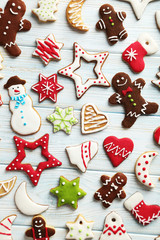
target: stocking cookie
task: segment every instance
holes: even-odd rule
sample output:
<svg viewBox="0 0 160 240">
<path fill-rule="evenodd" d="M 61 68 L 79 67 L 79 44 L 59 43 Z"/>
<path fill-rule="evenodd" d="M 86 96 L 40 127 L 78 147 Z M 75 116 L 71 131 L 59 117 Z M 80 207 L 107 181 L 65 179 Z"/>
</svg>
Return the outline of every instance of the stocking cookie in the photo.
<svg viewBox="0 0 160 240">
<path fill-rule="evenodd" d="M 112 45 L 116 44 L 118 41 L 119 40 L 123 40 L 127 38 L 128 36 L 128 35 L 123 25 L 123 22 L 126 17 L 126 13 L 124 12 L 116 12 L 112 6 L 108 4 L 105 4 L 100 7 L 99 12 L 101 19 L 97 22 L 96 27 L 97 29 L 101 30 L 105 30 L 108 40 L 111 46 Z"/>
<path fill-rule="evenodd" d="M 160 29 L 160 10 L 156 11 L 156 21 L 159 31 Z"/>
<path fill-rule="evenodd" d="M 127 182 L 127 177 L 122 173 L 118 172 L 112 177 L 111 177 L 104 175 L 101 176 L 101 181 L 103 185 L 99 190 L 98 189 L 94 195 L 94 198 L 97 200 L 101 201 L 104 207 L 107 208 L 109 207 L 116 197 L 117 198 L 124 199 L 126 196 L 126 194 L 124 190 L 123 191 L 123 186 L 125 186 Z"/>
<path fill-rule="evenodd" d="M 59 0 L 39 0 L 38 4 L 38 8 L 32 10 L 33 14 L 35 14 L 39 19 L 39 21 L 44 22 L 51 21 L 55 21 L 56 19 L 54 15 L 54 13 L 58 10 L 57 7 L 57 6 L 59 2 Z"/>
<path fill-rule="evenodd" d="M 21 79 L 17 76 L 12 76 L 7 82 L 4 86 L 4 88 L 8 90 L 8 93 L 10 97 L 9 107 L 12 114 L 11 119 L 11 126 L 13 130 L 17 133 L 21 135 L 28 135 L 33 134 L 39 131 L 41 126 L 41 118 L 37 111 L 34 109 L 32 100 L 28 94 L 27 95 L 26 90 L 24 86 L 26 82 L 26 81 Z"/>
<path fill-rule="evenodd" d="M 122 126 L 126 128 L 130 128 L 135 122 L 140 115 L 144 114 L 149 114 L 156 113 L 158 110 L 159 105 L 153 102 L 147 102 L 141 95 L 141 91 L 145 85 L 145 81 L 141 78 L 140 78 L 136 80 L 132 83 L 130 77 L 125 73 L 121 72 L 119 73 L 118 73 L 113 77 L 112 82 L 113 87 L 116 92 L 109 99 L 109 103 L 112 104 L 121 104 L 124 106 L 125 112 L 125 117 L 123 121 L 122 122 Z"/>
<path fill-rule="evenodd" d="M 1 37 L 0 40 L 0 45 L 4 47 L 8 52 L 10 55 L 15 56 L 15 57 L 20 55 L 21 54 L 21 50 L 20 49 L 16 43 L 16 36 L 17 32 L 22 31 L 29 31 L 31 27 L 31 23 L 28 20 L 24 19 L 23 18 L 23 14 L 24 15 L 26 11 L 26 7 L 25 3 L 21 0 L 9 0 L 6 5 L 4 11 L 1 8 L 0 15 L 0 27 L 1 25 L 0 32 Z"/>
<path fill-rule="evenodd" d="M 147 55 L 151 55 L 157 52 L 159 48 L 157 44 L 153 38 L 148 34 L 146 33 L 144 33 L 140 35 L 137 41 L 131 44 L 122 54 L 122 59 L 127 63 L 134 72 L 138 73 L 144 70 L 145 66 L 145 63 L 143 58 Z"/>
<path fill-rule="evenodd" d="M 51 236 L 53 236 L 55 234 L 55 230 L 54 227 L 48 226 L 47 227 L 46 222 L 44 218 L 40 215 L 37 216 L 33 217 L 32 222 L 32 228 L 28 228 L 30 229 L 26 230 L 25 235 L 28 237 L 32 238 L 34 240 L 42 239 L 42 240 L 44 239 L 49 240 Z"/>
<path fill-rule="evenodd" d="M 124 226 L 122 219 L 120 215 L 113 211 L 106 216 L 104 224 L 104 228 L 102 233 L 99 239 L 100 240 L 131 240 L 131 238 L 127 233 Z"/>
<path fill-rule="evenodd" d="M 11 215 L 7 217 L 1 221 L 0 222 L 0 240 L 12 240 L 12 225 L 17 216 L 15 215 Z"/>
</svg>

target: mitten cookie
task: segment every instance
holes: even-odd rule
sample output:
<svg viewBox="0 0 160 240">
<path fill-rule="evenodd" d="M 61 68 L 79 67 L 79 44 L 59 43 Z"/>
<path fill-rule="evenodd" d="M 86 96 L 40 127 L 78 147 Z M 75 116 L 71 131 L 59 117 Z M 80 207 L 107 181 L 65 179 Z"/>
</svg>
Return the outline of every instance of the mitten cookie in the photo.
<svg viewBox="0 0 160 240">
<path fill-rule="evenodd" d="M 23 15 L 24 15 L 26 11 L 26 7 L 25 3 L 21 0 L 9 0 L 6 5 L 4 10 L 3 12 L 1 8 L 0 17 L 0 27 L 1 25 L 0 32 L 0 37 L 1 35 L 0 41 L 0 45 L 4 47 L 8 52 L 10 55 L 15 56 L 15 57 L 20 55 L 21 54 L 21 50 L 20 49 L 16 43 L 16 36 L 17 32 L 22 31 L 29 31 L 31 27 L 31 23 L 28 20 L 24 19 L 23 21 Z"/>
<path fill-rule="evenodd" d="M 122 122 L 122 126 L 126 128 L 130 128 L 135 122 L 140 115 L 144 114 L 150 114 L 155 113 L 158 111 L 158 107 L 159 107 L 157 103 L 151 102 L 146 101 L 141 95 L 141 91 L 145 85 L 145 81 L 141 78 L 140 78 L 136 80 L 132 83 L 130 77 L 125 73 L 121 72 L 119 73 L 118 73 L 113 77 L 112 82 L 113 87 L 116 92 L 109 99 L 109 103 L 112 104 L 122 104 L 124 107 L 125 113 L 125 117 L 123 121 Z"/>
<path fill-rule="evenodd" d="M 99 12 L 101 19 L 97 22 L 96 27 L 97 29 L 101 30 L 105 30 L 107 35 L 108 41 L 111 45 L 113 45 L 117 43 L 119 39 L 122 40 L 126 39 L 128 36 L 128 35 L 124 27 L 123 26 L 123 22 L 126 17 L 126 13 L 124 12 L 116 12 L 112 6 L 108 4 L 105 4 L 100 7 Z"/>
</svg>

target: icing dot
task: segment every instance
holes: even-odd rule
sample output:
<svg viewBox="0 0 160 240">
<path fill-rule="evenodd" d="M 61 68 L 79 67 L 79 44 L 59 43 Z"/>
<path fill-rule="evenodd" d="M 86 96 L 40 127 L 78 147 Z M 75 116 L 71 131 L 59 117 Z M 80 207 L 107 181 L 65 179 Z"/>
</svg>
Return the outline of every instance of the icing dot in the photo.
<svg viewBox="0 0 160 240">
<path fill-rule="evenodd" d="M 124 224 L 121 224 L 121 227 L 124 227 Z"/>
<path fill-rule="evenodd" d="M 76 202 L 74 201 L 70 202 L 73 204 Z"/>
<path fill-rule="evenodd" d="M 108 235 L 110 236 L 111 234 L 109 231 Z"/>
<path fill-rule="evenodd" d="M 116 228 L 116 225 L 113 225 L 113 228 Z"/>
<path fill-rule="evenodd" d="M 5 32 L 2 33 L 5 35 L 7 35 L 7 33 Z"/>
<path fill-rule="evenodd" d="M 155 153 L 153 153 L 153 156 L 155 156 Z"/>
<path fill-rule="evenodd" d="M 145 171 L 146 169 L 147 168 L 143 167 L 142 170 Z"/>
<path fill-rule="evenodd" d="M 122 235 L 121 231 L 119 234 L 120 235 Z"/>
<path fill-rule="evenodd" d="M 55 193 L 58 194 L 59 192 L 60 191 L 56 190 Z"/>
<path fill-rule="evenodd" d="M 78 196 L 82 195 L 80 194 L 82 193 L 78 192 Z"/>
<path fill-rule="evenodd" d="M 76 182 L 75 183 L 74 181 L 73 186 L 76 186 Z"/>
<path fill-rule="evenodd" d="M 151 184 L 153 183 L 149 183 L 149 186 L 153 185 Z"/>
<path fill-rule="evenodd" d="M 63 187 L 65 184 L 65 182 L 62 182 Z"/>
<path fill-rule="evenodd" d="M 144 155 L 143 158 L 146 158 L 146 155 Z"/>
<path fill-rule="evenodd" d="M 144 183 L 147 181 L 143 180 L 141 181 Z"/>
<path fill-rule="evenodd" d="M 145 164 L 148 164 L 150 162 L 146 161 L 145 160 Z"/>
<path fill-rule="evenodd" d="M 144 178 L 147 178 L 147 175 L 144 175 Z"/>
<path fill-rule="evenodd" d="M 140 171 L 139 173 L 138 171 L 138 175 L 141 175 Z"/>
<path fill-rule="evenodd" d="M 62 198 L 61 202 L 65 202 L 64 198 L 63 200 Z"/>
<path fill-rule="evenodd" d="M 138 166 L 141 166 L 141 163 L 138 163 Z"/>
<path fill-rule="evenodd" d="M 11 24 L 11 21 L 8 21 L 8 24 Z"/>
</svg>

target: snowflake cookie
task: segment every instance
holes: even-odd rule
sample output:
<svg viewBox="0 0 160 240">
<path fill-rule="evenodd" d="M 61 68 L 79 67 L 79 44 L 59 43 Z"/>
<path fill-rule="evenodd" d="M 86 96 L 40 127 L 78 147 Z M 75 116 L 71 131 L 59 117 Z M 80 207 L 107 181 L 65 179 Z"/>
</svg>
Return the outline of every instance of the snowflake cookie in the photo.
<svg viewBox="0 0 160 240">
<path fill-rule="evenodd" d="M 54 132 L 57 132 L 61 130 L 65 131 L 67 134 L 71 134 L 71 130 L 72 126 L 78 123 L 78 121 L 74 116 L 74 111 L 73 107 L 68 107 L 64 109 L 60 108 L 61 107 L 56 107 L 56 108 L 53 114 L 49 115 L 47 118 L 54 126 Z"/>
</svg>

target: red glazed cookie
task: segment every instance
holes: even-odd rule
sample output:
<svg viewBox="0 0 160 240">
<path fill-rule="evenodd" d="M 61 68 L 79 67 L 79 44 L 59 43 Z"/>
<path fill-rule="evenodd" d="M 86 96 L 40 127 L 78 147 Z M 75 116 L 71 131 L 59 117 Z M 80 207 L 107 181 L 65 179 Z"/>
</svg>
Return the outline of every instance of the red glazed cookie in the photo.
<svg viewBox="0 0 160 240">
<path fill-rule="evenodd" d="M 1 25 L 0 32 L 1 37 L 0 40 L 0 45 L 4 47 L 8 52 L 10 55 L 14 56 L 18 56 L 21 54 L 21 50 L 20 49 L 16 43 L 16 36 L 17 32 L 22 31 L 26 31 L 30 30 L 31 26 L 31 24 L 27 19 L 23 20 L 23 15 L 24 15 L 26 11 L 26 7 L 24 2 L 21 0 L 9 0 L 6 5 L 4 11 L 1 8 L 0 11 L 0 27 Z"/>
<path fill-rule="evenodd" d="M 113 165 L 115 167 L 119 166 L 132 152 L 134 147 L 134 144 L 132 140 L 128 138 L 124 138 L 118 139 L 117 137 L 113 136 L 108 136 L 104 141 L 103 145 L 105 150 Z"/>
<path fill-rule="evenodd" d="M 136 80 L 132 83 L 130 77 L 126 73 L 120 72 L 113 77 L 112 82 L 113 87 L 116 92 L 109 99 L 109 103 L 112 104 L 121 104 L 124 106 L 125 112 L 125 117 L 123 121 L 122 122 L 122 126 L 126 128 L 130 128 L 135 122 L 140 115 L 144 114 L 150 114 L 155 113 L 158 111 L 158 107 L 159 107 L 157 103 L 151 102 L 146 101 L 141 95 L 141 91 L 145 85 L 145 81 L 141 78 L 140 78 Z"/>
<path fill-rule="evenodd" d="M 97 22 L 96 27 L 97 29 L 101 30 L 105 30 L 107 35 L 108 41 L 111 45 L 113 45 L 117 43 L 119 39 L 122 40 L 126 39 L 128 36 L 128 35 L 124 27 L 123 26 L 123 22 L 126 17 L 126 13 L 124 12 L 116 12 L 112 6 L 108 4 L 105 4 L 101 6 L 99 12 L 101 19 Z"/>
</svg>

